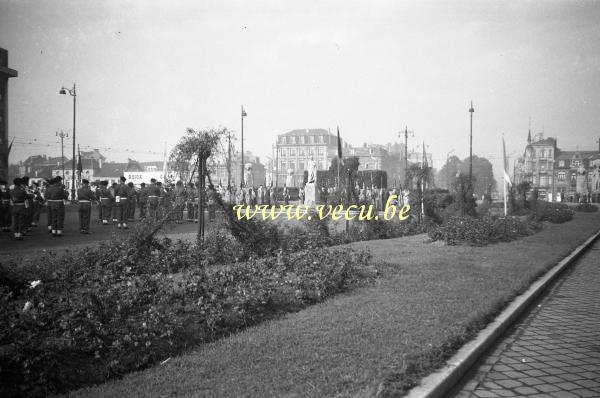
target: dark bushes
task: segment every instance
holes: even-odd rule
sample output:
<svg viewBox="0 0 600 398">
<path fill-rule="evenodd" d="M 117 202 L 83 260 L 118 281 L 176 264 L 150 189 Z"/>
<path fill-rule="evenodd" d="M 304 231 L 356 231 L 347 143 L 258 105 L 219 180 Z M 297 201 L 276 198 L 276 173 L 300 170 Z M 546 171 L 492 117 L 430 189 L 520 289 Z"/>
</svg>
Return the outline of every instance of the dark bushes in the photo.
<svg viewBox="0 0 600 398">
<path fill-rule="evenodd" d="M 475 246 L 484 246 L 491 243 L 504 242 L 515 240 L 522 236 L 530 235 L 540 230 L 542 225 L 537 222 L 532 221 L 526 222 L 513 217 L 499 218 L 484 217 L 482 218 L 456 216 L 451 218 L 441 226 L 436 226 L 430 229 L 428 233 L 429 237 L 434 241 L 442 240 L 450 245 L 456 245 L 463 244 Z"/>
<path fill-rule="evenodd" d="M 586 203 L 582 204 L 578 204 L 575 208 L 575 211 L 580 212 L 596 212 L 598 211 L 598 207 L 592 204 Z"/>
</svg>

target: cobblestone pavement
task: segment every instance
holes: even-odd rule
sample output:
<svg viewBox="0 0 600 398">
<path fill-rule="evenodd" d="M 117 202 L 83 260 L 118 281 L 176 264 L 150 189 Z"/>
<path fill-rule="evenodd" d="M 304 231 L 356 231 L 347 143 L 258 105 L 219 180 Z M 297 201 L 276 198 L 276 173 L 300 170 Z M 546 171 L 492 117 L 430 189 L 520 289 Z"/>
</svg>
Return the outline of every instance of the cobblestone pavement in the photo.
<svg viewBox="0 0 600 398">
<path fill-rule="evenodd" d="M 600 242 L 596 242 L 592 248 L 550 289 L 549 293 L 538 301 L 472 369 L 450 396 L 457 398 L 486 397 L 547 397 L 551 398 L 574 397 L 600 397 Z"/>
</svg>

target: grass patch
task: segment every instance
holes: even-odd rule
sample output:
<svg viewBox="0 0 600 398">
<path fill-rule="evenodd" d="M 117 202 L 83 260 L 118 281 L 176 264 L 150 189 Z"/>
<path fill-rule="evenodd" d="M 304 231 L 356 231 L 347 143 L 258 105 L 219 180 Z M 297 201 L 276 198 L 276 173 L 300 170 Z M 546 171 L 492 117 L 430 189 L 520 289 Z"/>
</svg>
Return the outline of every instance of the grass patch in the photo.
<svg viewBox="0 0 600 398">
<path fill-rule="evenodd" d="M 374 257 L 374 263 L 382 275 L 373 285 L 335 296 L 327 301 L 248 329 L 240 333 L 200 347 L 191 353 L 170 360 L 166 363 L 96 387 L 72 392 L 72 396 L 285 396 L 370 396 L 379 391 L 382 396 L 397 396 L 416 384 L 419 379 L 437 368 L 459 347 L 479 330 L 517 294 L 525 290 L 531 282 L 597 230 L 600 220 L 598 213 L 577 214 L 572 222 L 560 225 L 548 225 L 539 233 L 516 241 L 483 247 L 446 246 L 435 243 L 424 243 L 426 236 L 420 235 L 397 239 L 353 243 L 347 246 L 355 248 L 368 247 Z"/>
</svg>

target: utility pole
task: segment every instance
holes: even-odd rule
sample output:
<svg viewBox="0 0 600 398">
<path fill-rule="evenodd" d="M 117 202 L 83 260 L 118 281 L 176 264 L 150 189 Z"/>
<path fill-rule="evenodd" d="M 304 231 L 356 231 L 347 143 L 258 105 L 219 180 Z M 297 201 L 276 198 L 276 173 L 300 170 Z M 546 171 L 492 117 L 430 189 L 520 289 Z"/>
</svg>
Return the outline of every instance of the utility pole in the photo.
<svg viewBox="0 0 600 398">
<path fill-rule="evenodd" d="M 68 134 L 61 130 L 61 132 L 60 133 L 56 132 L 56 136 L 60 137 L 61 141 L 61 154 L 62 172 L 62 176 L 64 182 L 65 172 L 64 153 L 64 144 L 63 142 L 64 138 L 68 138 Z"/>
<path fill-rule="evenodd" d="M 469 187 L 472 191 L 473 186 L 472 181 L 472 168 L 473 164 L 472 159 L 472 142 L 473 120 L 473 116 L 474 110 L 472 100 L 471 102 L 471 107 L 469 108 L 470 118 L 470 155 L 469 176 Z"/>
</svg>

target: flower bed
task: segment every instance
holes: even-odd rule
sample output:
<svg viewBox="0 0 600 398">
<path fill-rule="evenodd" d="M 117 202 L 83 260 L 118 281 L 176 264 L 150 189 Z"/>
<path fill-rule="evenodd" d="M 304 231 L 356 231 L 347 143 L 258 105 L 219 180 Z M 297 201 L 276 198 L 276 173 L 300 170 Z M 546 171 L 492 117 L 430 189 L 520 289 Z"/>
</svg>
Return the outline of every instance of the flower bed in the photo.
<svg viewBox="0 0 600 398">
<path fill-rule="evenodd" d="M 68 262 L 55 256 L 44 273 L 45 264 L 32 264 L 20 270 L 6 271 L 7 267 L 2 267 L 4 284 L 0 289 L 0 357 L 2 385 L 0 392 L 1 396 L 44 395 L 103 381 L 130 371 L 143 368 L 178 352 L 187 345 L 212 340 L 223 334 L 232 332 L 280 312 L 303 307 L 346 289 L 358 280 L 359 270 L 368 262 L 368 254 L 347 250 L 323 249 L 299 252 L 283 257 L 269 257 L 211 269 L 185 264 L 195 258 L 189 247 L 179 242 L 169 247 L 143 254 L 115 244 L 109 253 L 102 253 L 107 247 L 70 253 Z M 175 278 L 170 274 L 156 270 L 176 269 L 183 266 L 186 270 Z M 43 273 L 42 281 L 27 282 L 29 275 Z M 169 259 L 165 264 L 163 256 L 168 254 Z"/>
</svg>

